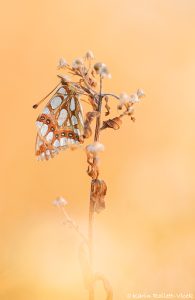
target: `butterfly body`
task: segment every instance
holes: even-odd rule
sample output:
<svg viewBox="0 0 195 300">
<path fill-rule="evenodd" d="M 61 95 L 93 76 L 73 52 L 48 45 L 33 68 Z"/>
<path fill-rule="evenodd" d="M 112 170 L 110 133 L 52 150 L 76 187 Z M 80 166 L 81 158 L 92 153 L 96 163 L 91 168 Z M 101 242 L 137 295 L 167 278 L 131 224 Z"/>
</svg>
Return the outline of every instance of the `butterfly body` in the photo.
<svg viewBox="0 0 195 300">
<path fill-rule="evenodd" d="M 78 145 L 83 142 L 82 138 L 84 125 L 83 118 L 82 108 L 79 99 L 79 95 L 75 91 L 74 85 L 66 83 L 68 84 L 62 84 L 51 98 L 37 119 L 36 124 L 38 130 L 37 135 L 35 152 L 38 160 L 42 160 L 52 158 L 62 150 L 74 145 Z"/>
</svg>

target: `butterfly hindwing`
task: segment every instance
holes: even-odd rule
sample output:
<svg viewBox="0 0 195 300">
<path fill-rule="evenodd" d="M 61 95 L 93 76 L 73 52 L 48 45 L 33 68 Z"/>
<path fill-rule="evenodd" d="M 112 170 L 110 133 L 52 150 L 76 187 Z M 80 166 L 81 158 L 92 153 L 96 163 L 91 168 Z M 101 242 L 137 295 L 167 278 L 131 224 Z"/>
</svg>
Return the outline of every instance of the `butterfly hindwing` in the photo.
<svg viewBox="0 0 195 300">
<path fill-rule="evenodd" d="M 75 93 L 66 85 L 62 85 L 56 92 L 47 104 L 37 119 L 36 123 L 38 131 L 37 135 L 36 146 L 36 154 L 40 160 L 48 159 L 56 154 L 61 150 L 65 149 L 75 144 L 79 144 L 81 141 L 81 137 L 83 133 L 83 117 L 82 108 L 79 101 L 79 96 Z"/>
</svg>

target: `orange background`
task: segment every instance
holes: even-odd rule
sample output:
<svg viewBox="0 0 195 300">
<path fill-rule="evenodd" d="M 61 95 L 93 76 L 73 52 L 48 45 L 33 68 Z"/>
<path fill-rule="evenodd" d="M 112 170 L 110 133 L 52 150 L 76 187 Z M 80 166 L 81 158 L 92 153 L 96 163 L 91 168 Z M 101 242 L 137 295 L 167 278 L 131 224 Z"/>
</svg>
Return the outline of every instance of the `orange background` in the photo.
<svg viewBox="0 0 195 300">
<path fill-rule="evenodd" d="M 64 56 L 70 63 L 75 57 L 83 55 L 89 49 L 93 50 L 97 59 L 106 63 L 112 75 L 112 80 L 105 80 L 104 90 L 112 91 L 118 94 L 122 91 L 133 92 L 139 87 L 143 88 L 148 96 L 137 106 L 135 124 L 126 118 L 120 131 L 105 130 L 100 139 L 107 149 L 101 155 L 101 178 L 105 180 L 108 186 L 108 193 L 106 199 L 107 209 L 95 218 L 95 262 L 96 270 L 105 274 L 111 280 L 116 300 L 127 299 L 127 293 L 176 292 L 195 292 L 194 227 L 194 199 L 195 195 L 194 180 L 195 158 L 194 112 L 195 108 L 194 91 L 195 65 L 195 2 L 189 0 L 151 1 L 138 0 L 86 1 L 46 0 L 23 1 L 6 1 L 1 4 L 0 30 L 1 34 L 1 167 L 0 278 L 0 300 L 36 300 L 87 299 L 87 293 L 83 286 L 77 254 L 79 240 L 75 232 L 61 224 L 62 219 L 57 209 L 50 204 L 55 197 L 62 194 L 69 202 L 67 209 L 77 222 L 83 232 L 87 232 L 87 216 L 89 192 L 89 178 L 86 173 L 87 164 L 84 151 L 64 152 L 50 162 L 37 162 L 34 155 L 34 147 L 36 132 L 34 123 L 41 108 L 36 111 L 32 110 L 32 105 L 50 91 L 58 83 L 56 67 L 59 57 Z M 97 286 L 98 299 L 104 299 L 101 284 Z M 113 99 L 112 112 L 116 114 L 115 102 Z"/>
</svg>

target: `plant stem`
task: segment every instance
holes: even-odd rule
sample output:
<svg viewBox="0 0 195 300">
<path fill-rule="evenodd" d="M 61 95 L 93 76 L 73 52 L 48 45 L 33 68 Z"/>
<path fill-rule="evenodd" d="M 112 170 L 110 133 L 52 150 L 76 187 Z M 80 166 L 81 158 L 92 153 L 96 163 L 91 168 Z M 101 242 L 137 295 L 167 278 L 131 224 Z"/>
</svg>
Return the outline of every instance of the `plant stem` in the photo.
<svg viewBox="0 0 195 300">
<path fill-rule="evenodd" d="M 120 98 L 120 97 L 112 93 L 104 93 L 102 94 L 103 98 L 105 96 L 111 96 L 119 100 Z"/>
<path fill-rule="evenodd" d="M 97 111 L 100 113 L 96 120 L 96 126 L 95 131 L 94 142 L 98 141 L 99 139 L 100 127 L 101 115 L 102 99 L 102 76 L 100 76 L 100 87 L 99 96 L 98 107 Z"/>
<path fill-rule="evenodd" d="M 89 246 L 89 255 L 91 271 L 92 272 L 91 285 L 89 291 L 89 300 L 94 300 L 94 291 L 93 272 L 93 234 L 94 214 L 94 201 L 91 200 L 91 198 L 90 196 L 89 213 L 88 234 Z M 94 142 L 96 142 L 99 140 L 100 128 L 101 117 L 102 97 L 102 77 L 100 74 L 100 88 L 98 106 L 97 110 L 99 113 L 98 117 L 96 119 L 96 125 L 95 129 Z M 91 181 L 91 193 L 92 191 L 92 182 L 93 178 Z"/>
<path fill-rule="evenodd" d="M 89 290 L 89 300 L 93 300 L 94 299 L 94 295 L 93 278 L 93 232 L 94 214 L 94 203 L 90 198 L 89 211 L 89 219 L 88 230 L 88 234 L 89 252 L 89 259 L 91 270 L 91 282 Z"/>
</svg>

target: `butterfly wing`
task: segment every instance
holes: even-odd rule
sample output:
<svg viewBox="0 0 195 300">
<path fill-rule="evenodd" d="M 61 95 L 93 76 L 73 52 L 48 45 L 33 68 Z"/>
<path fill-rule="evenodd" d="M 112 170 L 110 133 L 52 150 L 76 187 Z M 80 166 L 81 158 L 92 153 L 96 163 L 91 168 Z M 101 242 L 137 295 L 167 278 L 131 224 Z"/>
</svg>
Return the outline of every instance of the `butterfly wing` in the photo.
<svg viewBox="0 0 195 300">
<path fill-rule="evenodd" d="M 83 126 L 84 128 L 82 108 L 79 101 L 79 95 L 72 91 L 72 88 L 67 85 L 62 85 L 56 92 L 44 108 L 42 113 L 38 117 L 36 123 L 38 129 L 36 143 L 35 152 L 39 159 L 43 160 L 45 159 L 47 160 L 52 157 L 59 153 L 60 150 L 63 150 L 69 147 L 82 142 L 81 137 L 83 133 Z"/>
</svg>

